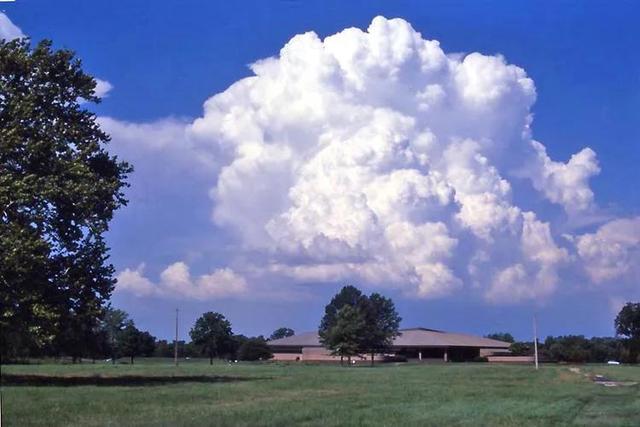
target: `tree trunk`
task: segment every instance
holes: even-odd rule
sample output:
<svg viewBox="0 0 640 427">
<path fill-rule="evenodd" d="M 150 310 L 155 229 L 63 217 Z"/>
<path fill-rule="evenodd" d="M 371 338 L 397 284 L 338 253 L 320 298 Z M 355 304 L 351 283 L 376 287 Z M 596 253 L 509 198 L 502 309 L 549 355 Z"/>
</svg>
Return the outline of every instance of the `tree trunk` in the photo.
<svg viewBox="0 0 640 427">
<path fill-rule="evenodd" d="M 351 357 L 349 354 L 348 359 L 348 366 L 351 366 Z"/>
<path fill-rule="evenodd" d="M 209 359 L 210 361 L 210 365 L 214 364 L 213 363 L 213 355 L 210 355 Z"/>
<path fill-rule="evenodd" d="M 340 363 L 342 367 L 343 365 L 344 355 L 343 357 L 342 353 L 340 357 Z"/>
<path fill-rule="evenodd" d="M 374 366 L 374 353 L 372 350 L 371 355 L 371 366 Z"/>
<path fill-rule="evenodd" d="M 130 356 L 130 362 L 133 366 L 134 362 L 134 356 L 132 356 L 134 355 Z"/>
</svg>

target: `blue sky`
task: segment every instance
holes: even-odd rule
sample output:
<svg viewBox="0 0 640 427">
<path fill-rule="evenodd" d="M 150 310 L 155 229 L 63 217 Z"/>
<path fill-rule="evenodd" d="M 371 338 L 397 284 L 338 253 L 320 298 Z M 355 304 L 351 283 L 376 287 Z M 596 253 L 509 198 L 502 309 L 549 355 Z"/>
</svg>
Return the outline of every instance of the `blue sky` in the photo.
<svg viewBox="0 0 640 427">
<path fill-rule="evenodd" d="M 125 3 L 19 1 L 2 5 L 9 19 L 34 40 L 50 37 L 56 46 L 75 49 L 88 72 L 114 86 L 95 110 L 114 138 L 112 150 L 135 165 L 129 205 L 116 215 L 109 237 L 114 265 L 129 286 L 115 293 L 113 303 L 129 312 L 139 325 L 160 337 L 170 337 L 173 308 L 182 309 L 182 336 L 202 311 L 220 311 L 230 318 L 237 333 L 268 334 L 279 325 L 307 331 L 316 327 L 328 298 L 343 284 L 352 283 L 393 297 L 407 327 L 416 325 L 482 334 L 503 329 L 527 339 L 534 309 L 539 313 L 541 334 L 611 335 L 614 313 L 621 301 L 640 298 L 639 255 L 640 174 L 636 165 L 640 162 L 640 57 L 636 19 L 640 12 L 638 2 L 451 2 L 298 2 L 129 2 Z M 332 223 L 309 228 L 294 221 L 312 212 L 288 192 L 294 187 L 329 197 L 328 207 L 337 212 L 340 192 L 331 193 L 317 182 L 316 162 L 326 161 L 327 153 L 313 161 L 311 148 L 289 163 L 292 185 L 280 185 L 284 178 L 269 170 L 265 158 L 254 159 L 267 173 L 233 169 L 235 182 L 221 172 L 239 158 L 224 151 L 223 138 L 240 147 L 246 143 L 245 129 L 221 132 L 219 116 L 247 107 L 242 101 L 251 88 L 228 92 L 228 100 L 203 113 L 203 102 L 254 73 L 247 65 L 276 55 L 293 36 L 313 30 L 321 39 L 353 26 L 365 31 L 377 15 L 405 20 L 425 40 L 438 40 L 443 51 L 459 65 L 470 52 L 505 56 L 504 64 L 467 62 L 465 94 L 486 100 L 489 86 L 470 86 L 479 75 L 506 73 L 503 81 L 490 82 L 508 92 L 478 118 L 496 120 L 495 128 L 487 134 L 513 148 L 482 152 L 511 187 L 501 208 L 516 231 L 486 234 L 474 210 L 466 220 L 458 214 L 475 199 L 450 176 L 446 184 L 455 189 L 448 202 L 408 214 L 413 225 L 431 225 L 410 230 L 411 236 L 420 232 L 443 244 L 426 254 L 400 245 L 395 238 L 367 247 L 375 235 L 340 235 Z M 357 94 L 359 112 L 373 105 L 405 112 L 402 99 L 377 98 L 381 85 L 358 62 L 353 69 L 365 76 L 365 92 Z M 438 140 L 467 136 L 461 110 L 453 105 L 430 113 L 450 121 L 446 131 L 418 115 L 415 120 L 433 129 Z M 530 136 L 514 144 L 512 134 L 500 130 L 525 117 L 532 114 L 531 134 L 546 147 L 546 164 L 537 151 L 528 151 Z M 287 69 L 317 44 L 305 40 L 277 70 L 258 71 L 264 92 L 274 91 L 270 72 L 287 79 Z M 291 118 L 286 108 L 313 91 L 330 92 L 333 87 L 312 87 L 297 94 L 269 119 L 273 123 Z M 398 35 L 395 24 L 380 24 L 380 37 L 393 45 Z M 542 224 L 548 224 L 551 236 L 536 256 L 524 242 L 546 240 Z M 487 258 L 476 278 L 468 269 L 481 251 Z M 520 67 L 535 84 L 535 93 L 508 63 Z M 281 129 L 260 122 L 262 135 L 277 135 Z M 329 247 L 310 242 L 310 236 L 331 236 Z M 573 164 L 568 160 L 587 146 L 595 152 L 593 159 L 587 151 Z M 471 169 L 480 179 L 493 176 L 490 169 Z M 318 142 L 303 132 L 293 144 Z M 309 73 L 305 56 L 293 73 Z M 354 125 L 341 123 L 333 130 L 349 133 Z M 263 231 L 268 228 L 268 239 L 247 230 L 254 226 Z M 372 267 L 396 258 L 382 273 Z M 530 167 L 528 179 L 520 179 L 517 170 Z M 298 242 L 304 255 L 282 243 Z M 376 224 L 391 220 L 372 208 L 377 215 Z M 443 166 L 442 174 L 461 166 L 457 163 Z M 347 271 L 321 271 L 339 264 Z M 514 250 L 523 251 L 522 259 L 511 259 Z M 347 244 L 338 256 L 333 244 Z M 401 87 L 416 83 L 399 77 Z M 438 221 L 446 226 L 444 231 L 432 225 Z M 411 272 L 398 273 L 408 262 Z M 499 285 L 500 279 L 521 285 Z M 223 193 L 221 183 L 236 193 Z M 524 232 L 528 223 L 536 236 Z M 444 280 L 443 265 L 452 276 Z M 371 177 L 382 177 L 379 166 Z M 350 99 L 347 111 L 356 114 Z M 524 215 L 535 211 L 536 220 Z"/>
</svg>

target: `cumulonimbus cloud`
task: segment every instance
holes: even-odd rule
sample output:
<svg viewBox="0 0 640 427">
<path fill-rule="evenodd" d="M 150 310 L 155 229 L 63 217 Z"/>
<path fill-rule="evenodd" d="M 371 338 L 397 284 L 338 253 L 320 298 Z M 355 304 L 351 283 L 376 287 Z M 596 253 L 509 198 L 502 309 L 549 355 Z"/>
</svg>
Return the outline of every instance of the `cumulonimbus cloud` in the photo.
<svg viewBox="0 0 640 427">
<path fill-rule="evenodd" d="M 215 182 L 211 191 L 214 223 L 237 232 L 239 253 L 249 248 L 254 253 L 252 271 L 296 281 L 333 281 L 356 278 L 369 285 L 397 289 L 406 294 L 425 298 L 449 295 L 467 286 L 479 290 L 491 302 L 509 302 L 545 298 L 556 292 L 562 267 L 573 262 L 571 242 L 556 240 L 550 223 L 537 213 L 514 204 L 514 181 L 528 182 L 528 187 L 572 216 L 594 209 L 594 196 L 588 180 L 600 171 L 595 152 L 586 147 L 565 163 L 551 159 L 542 143 L 533 139 L 531 108 L 536 98 L 535 85 L 522 68 L 507 63 L 502 56 L 446 54 L 436 40 L 426 40 L 404 20 L 376 17 L 366 31 L 350 28 L 321 40 L 313 31 L 293 37 L 276 56 L 258 61 L 251 66 L 254 76 L 242 79 L 205 102 L 203 116 L 184 127 L 178 142 L 197 159 L 207 152 L 215 159 Z M 576 240 L 582 256 L 587 237 Z"/>
</svg>

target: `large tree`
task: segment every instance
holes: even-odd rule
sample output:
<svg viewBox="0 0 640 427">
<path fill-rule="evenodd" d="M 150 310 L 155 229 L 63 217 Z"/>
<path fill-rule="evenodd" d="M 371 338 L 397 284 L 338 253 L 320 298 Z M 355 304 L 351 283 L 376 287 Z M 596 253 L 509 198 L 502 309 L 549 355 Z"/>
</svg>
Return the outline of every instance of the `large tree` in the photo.
<svg viewBox="0 0 640 427">
<path fill-rule="evenodd" d="M 625 337 L 625 346 L 628 353 L 628 360 L 633 363 L 637 363 L 639 358 L 640 350 L 640 303 L 634 303 L 628 302 L 623 307 L 615 319 L 615 326 L 617 334 Z"/>
<path fill-rule="evenodd" d="M 319 329 L 319 334 L 321 338 L 328 333 L 332 326 L 336 324 L 338 311 L 345 306 L 360 307 L 362 308 L 365 303 L 366 305 L 366 296 L 358 289 L 351 285 L 343 287 L 332 299 L 325 308 L 325 313 L 321 321 Z"/>
<path fill-rule="evenodd" d="M 357 342 L 357 353 L 370 353 L 372 364 L 374 359 L 374 355 L 385 350 L 392 344 L 393 340 L 398 334 L 398 330 L 401 319 L 396 311 L 393 301 L 376 293 L 366 296 L 357 288 L 349 285 L 344 287 L 336 294 L 325 308 L 325 314 L 322 318 L 318 333 L 323 344 L 335 352 L 336 347 L 335 342 L 337 336 L 344 337 L 347 332 L 350 333 L 354 330 L 345 331 L 345 325 L 341 325 L 342 330 L 338 332 L 334 331 L 339 319 L 338 315 L 345 307 L 351 307 L 353 311 L 347 311 L 340 320 L 344 323 L 347 319 L 343 317 L 348 314 L 355 321 L 360 322 L 362 316 L 362 325 L 357 328 L 358 335 L 357 340 L 352 342 L 344 348 L 352 349 L 352 343 Z"/>
<path fill-rule="evenodd" d="M 335 322 L 331 328 L 321 337 L 321 342 L 330 350 L 332 355 L 339 355 L 342 364 L 345 356 L 351 363 L 351 357 L 357 355 L 363 350 L 364 344 L 364 338 L 367 332 L 366 315 L 359 306 L 344 305 L 337 312 L 335 318 Z"/>
<path fill-rule="evenodd" d="M 115 210 L 127 203 L 123 193 L 131 167 L 108 153 L 105 148 L 109 138 L 98 126 L 95 114 L 85 108 L 89 103 L 101 101 L 95 95 L 96 81 L 82 70 L 81 63 L 70 50 L 53 50 L 51 42 L 45 40 L 32 48 L 27 40 L 1 41 L 0 46 L 0 331 L 3 357 L 13 357 L 16 349 L 44 346 L 55 340 L 81 336 L 95 326 L 114 287 L 114 268 L 107 261 L 109 252 L 103 237 Z"/>
<path fill-rule="evenodd" d="M 211 312 L 207 312 L 197 319 L 195 324 L 190 332 L 190 336 L 193 342 L 201 348 L 203 353 L 207 354 L 212 365 L 213 358 L 218 357 L 228 351 L 232 343 L 232 339 L 233 335 L 230 322 L 220 313 Z"/>
<path fill-rule="evenodd" d="M 367 299 L 364 305 L 365 309 L 366 329 L 363 342 L 364 348 L 371 354 L 371 363 L 373 366 L 375 354 L 386 351 L 392 344 L 394 339 L 399 335 L 399 327 L 401 319 L 396 310 L 392 300 L 377 293 L 372 293 Z"/>
</svg>

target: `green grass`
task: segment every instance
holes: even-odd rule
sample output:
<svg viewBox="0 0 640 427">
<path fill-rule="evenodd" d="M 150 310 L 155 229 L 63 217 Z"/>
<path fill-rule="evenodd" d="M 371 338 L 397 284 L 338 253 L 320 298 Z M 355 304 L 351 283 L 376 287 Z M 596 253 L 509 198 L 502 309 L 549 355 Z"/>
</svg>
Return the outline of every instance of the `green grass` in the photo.
<svg viewBox="0 0 640 427">
<path fill-rule="evenodd" d="M 146 425 L 219 425 L 272 426 L 293 425 L 435 425 L 503 426 L 541 425 L 640 425 L 640 386 L 608 388 L 595 384 L 583 375 L 570 372 L 568 366 L 543 365 L 537 373 L 531 367 L 482 364 L 443 364 L 423 365 L 411 364 L 348 368 L 330 365 L 279 364 L 275 363 L 229 365 L 221 362 L 210 366 L 204 361 L 189 361 L 176 368 L 167 361 L 145 361 L 132 365 L 89 364 L 73 365 L 50 364 L 2 366 L 2 376 L 35 374 L 51 376 L 55 378 L 81 376 L 136 376 L 140 377 L 203 376 L 224 376 L 245 380 L 224 382 L 192 382 L 164 380 L 165 384 L 42 386 L 2 385 L 3 426 L 47 425 L 112 426 Z M 640 367 L 588 365 L 579 367 L 585 372 L 601 374 L 615 380 L 640 381 Z"/>
</svg>

